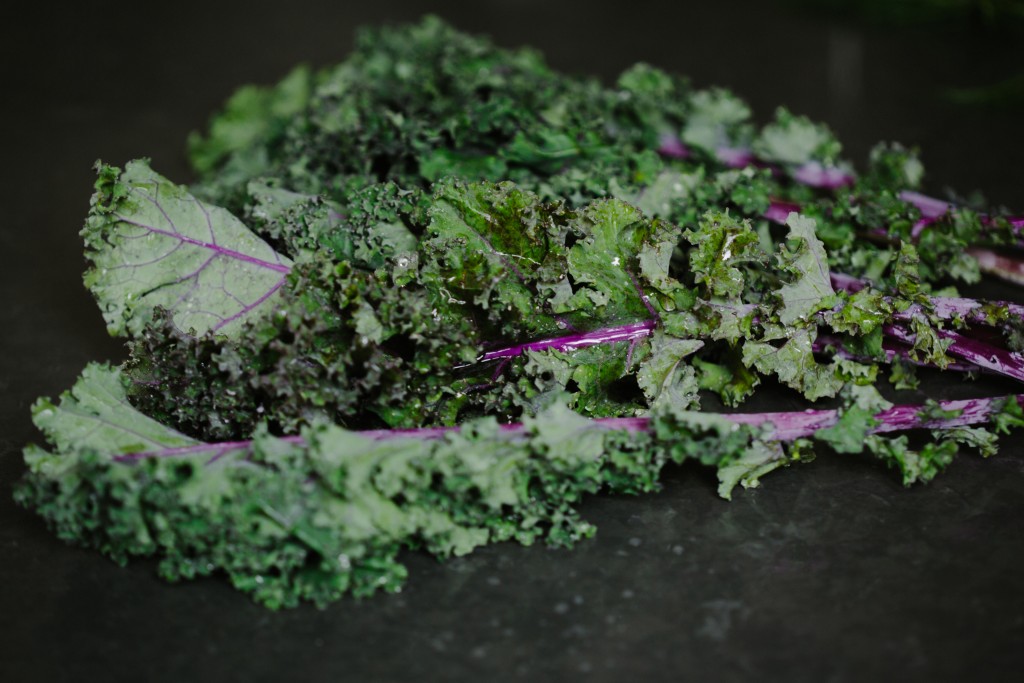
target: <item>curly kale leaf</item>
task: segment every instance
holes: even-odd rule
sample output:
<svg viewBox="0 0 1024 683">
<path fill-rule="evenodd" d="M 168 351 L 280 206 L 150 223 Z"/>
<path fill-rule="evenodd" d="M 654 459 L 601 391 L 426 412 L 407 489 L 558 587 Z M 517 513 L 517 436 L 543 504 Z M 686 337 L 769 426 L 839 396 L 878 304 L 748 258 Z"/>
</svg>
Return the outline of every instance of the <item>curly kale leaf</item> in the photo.
<svg viewBox="0 0 1024 683">
<path fill-rule="evenodd" d="M 226 443 L 199 443 L 156 425 L 129 406 L 115 370 L 93 367 L 59 405 L 41 409 L 61 412 L 56 419 L 40 414 L 55 451 L 32 448 L 25 455 L 31 472 L 18 488 L 18 502 L 35 507 L 62 538 L 98 548 L 120 561 L 139 555 L 159 555 L 161 574 L 174 581 L 224 571 L 236 586 L 270 607 L 293 605 L 303 599 L 323 604 L 347 593 L 366 596 L 378 590 L 398 590 L 408 574 L 396 557 L 401 547 L 420 547 L 440 557 L 465 554 L 481 544 L 510 540 L 569 545 L 595 531 L 574 509 L 583 495 L 607 487 L 624 492 L 653 489 L 665 457 L 651 457 L 651 438 L 646 432 L 604 428 L 563 408 L 552 407 L 507 436 L 493 418 L 469 423 L 457 431 L 418 438 L 361 434 L 326 425 L 305 430 L 302 436 L 279 440 L 258 429 L 254 440 Z M 104 423 L 107 430 L 82 440 L 82 419 Z M 142 428 L 144 440 L 125 441 L 123 435 Z"/>
<path fill-rule="evenodd" d="M 693 246 L 689 255 L 689 265 L 696 284 L 702 288 L 703 295 L 709 299 L 721 298 L 738 301 L 746 289 L 745 270 L 764 266 L 765 257 L 760 248 L 760 241 L 748 221 L 739 220 L 726 213 L 715 213 L 705 214 L 696 230 L 687 230 L 682 237 Z"/>
<path fill-rule="evenodd" d="M 752 127 L 749 122 L 751 112 L 746 103 L 727 91 L 720 89 L 710 89 L 694 93 L 690 100 L 690 109 L 681 133 L 682 141 L 689 145 L 701 149 L 710 155 L 716 155 L 721 148 L 741 148 L 749 145 L 752 134 Z"/>
<path fill-rule="evenodd" d="M 879 423 L 874 416 L 893 405 L 882 397 L 873 386 L 851 385 L 846 386 L 843 392 L 846 405 L 840 411 L 840 417 L 835 425 L 815 431 L 815 438 L 826 443 L 838 453 L 859 453 L 863 451 L 867 436 Z"/>
<path fill-rule="evenodd" d="M 159 424 L 130 406 L 118 370 L 92 365 L 59 403 L 39 402 L 35 418 L 54 450 L 29 447 L 24 455 L 30 471 L 15 490 L 18 502 L 36 510 L 63 539 L 99 549 L 121 563 L 135 556 L 158 556 L 161 575 L 173 581 L 224 572 L 235 586 L 269 607 L 292 606 L 305 599 L 321 605 L 347 594 L 360 596 L 399 589 L 408 575 L 397 554 L 404 548 L 421 548 L 441 558 L 466 553 L 481 545 L 508 540 L 566 546 L 595 532 L 576 510 L 582 496 L 604 490 L 632 493 L 655 490 L 664 464 L 691 460 L 717 468 L 720 494 L 727 499 L 737 484 L 752 488 L 769 471 L 807 458 L 805 439 L 817 425 L 841 425 L 844 417 L 832 411 L 726 416 L 687 411 L 666 403 L 649 419 L 588 420 L 556 401 L 519 425 L 500 425 L 492 417 L 469 422 L 456 429 L 353 432 L 323 422 L 290 437 L 273 437 L 260 425 L 250 439 L 211 443 L 196 441 Z M 905 438 L 883 440 L 877 433 L 864 433 L 867 446 L 903 471 L 905 482 L 929 478 L 950 461 L 959 442 L 992 450 L 993 440 L 971 425 L 1004 418 L 1020 424 L 1019 396 L 998 400 L 948 402 L 927 407 L 899 406 L 877 413 L 871 432 L 932 426 L 939 440 L 918 452 L 908 450 Z"/>
<path fill-rule="evenodd" d="M 783 247 L 778 254 L 779 270 L 790 275 L 793 279 L 779 288 L 775 293 L 779 300 L 777 315 L 782 324 L 789 326 L 808 321 L 813 314 L 833 304 L 835 292 L 831 284 L 827 256 L 823 243 L 816 237 L 814 220 L 793 213 L 788 218 L 786 224 L 789 228 L 788 241 L 797 243 L 795 250 L 791 251 Z"/>
<path fill-rule="evenodd" d="M 836 298 L 830 280 L 827 258 L 823 245 L 815 236 L 815 221 L 792 212 L 787 220 L 789 242 L 797 244 L 793 249 L 782 243 L 776 255 L 777 274 L 786 280 L 769 295 L 776 303 L 770 310 L 770 317 L 778 320 L 778 325 L 766 318 L 763 322 L 764 338 L 750 338 L 743 345 L 743 363 L 765 374 L 776 374 L 783 383 L 800 391 L 809 399 L 834 396 L 848 379 L 847 374 L 852 369 L 836 358 L 827 364 L 819 363 L 814 356 L 814 343 L 818 334 L 818 321 L 815 314 L 834 305 Z"/>
<path fill-rule="evenodd" d="M 296 266 L 272 314 L 252 320 L 233 340 L 208 334 L 196 338 L 163 327 L 134 341 L 128 367 L 133 380 L 132 399 L 147 412 L 189 433 L 212 441 L 247 434 L 261 421 L 267 421 L 278 432 L 293 433 L 301 427 L 323 419 L 345 425 L 409 427 L 430 422 L 452 423 L 458 414 L 460 388 L 471 380 L 454 377 L 449 370 L 475 361 L 481 342 L 471 320 L 436 316 L 430 292 L 422 288 L 398 287 L 384 274 L 371 273 L 320 259 Z"/>
<path fill-rule="evenodd" d="M 704 346 L 704 342 L 700 340 L 675 338 L 658 331 L 651 338 L 649 349 L 650 356 L 640 361 L 636 376 L 638 384 L 645 395 L 651 408 L 656 409 L 666 406 L 689 408 L 697 404 L 698 383 L 695 370 L 683 361 Z"/>
<path fill-rule="evenodd" d="M 802 116 L 795 116 L 784 108 L 778 108 L 774 122 L 764 128 L 753 144 L 753 149 L 762 159 L 788 165 L 799 165 L 814 161 L 827 165 L 833 165 L 838 159 L 842 147 L 825 125 L 817 124 Z"/>
<path fill-rule="evenodd" d="M 436 293 L 440 310 L 472 311 L 506 339 L 527 334 L 547 334 L 573 326 L 589 329 L 617 320 L 630 321 L 652 316 L 660 304 L 646 294 L 652 287 L 670 296 L 679 288 L 669 279 L 667 261 L 679 230 L 670 224 L 647 218 L 637 209 L 617 200 L 600 200 L 575 211 L 558 202 L 545 202 L 533 194 L 506 183 L 494 185 L 486 183 L 466 184 L 450 182 L 439 185 L 429 214 L 431 221 L 421 242 L 422 284 Z"/>
<path fill-rule="evenodd" d="M 273 87 L 246 86 L 235 92 L 225 105 L 225 110 L 211 121 L 209 133 L 204 136 L 193 132 L 188 141 L 190 158 L 196 171 L 202 174 L 207 174 L 218 168 L 221 175 L 255 176 L 263 171 L 268 160 L 267 145 L 279 138 L 292 118 L 307 106 L 315 81 L 308 67 L 299 66 Z M 228 159 L 232 168 L 223 168 L 222 163 Z"/>
</svg>

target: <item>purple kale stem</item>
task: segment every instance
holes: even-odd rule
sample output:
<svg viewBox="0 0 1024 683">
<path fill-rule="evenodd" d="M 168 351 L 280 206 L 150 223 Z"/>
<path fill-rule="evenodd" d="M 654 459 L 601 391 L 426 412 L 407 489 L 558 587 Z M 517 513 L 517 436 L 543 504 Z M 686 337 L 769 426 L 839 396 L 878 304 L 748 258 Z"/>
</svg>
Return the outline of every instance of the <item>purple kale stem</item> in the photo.
<svg viewBox="0 0 1024 683">
<path fill-rule="evenodd" d="M 930 297 L 930 301 L 933 308 L 933 314 L 942 319 L 951 319 L 957 316 L 968 322 L 982 324 L 986 322 L 985 307 L 1005 308 L 1010 315 L 1018 317 L 1024 317 L 1024 305 L 1003 301 L 994 301 L 982 302 L 977 300 L 961 297 Z"/>
<path fill-rule="evenodd" d="M 676 159 L 687 159 L 690 155 L 690 151 L 678 136 L 668 133 L 661 135 L 657 152 L 663 156 Z"/>
<path fill-rule="evenodd" d="M 781 225 L 785 224 L 788 217 L 791 212 L 799 212 L 801 208 L 799 204 L 772 198 L 770 201 L 769 209 L 764 212 L 763 217 L 771 221 Z"/>
<path fill-rule="evenodd" d="M 962 297 L 929 297 L 930 313 L 916 304 L 893 316 L 898 320 L 907 321 L 923 314 L 929 314 L 941 320 L 950 320 L 957 318 L 969 323 L 985 325 L 989 323 L 989 313 L 994 309 L 1005 309 L 1010 316 L 1024 317 L 1024 305 L 1006 301 L 983 301 Z M 850 275 L 831 271 L 830 277 L 833 288 L 854 293 L 868 286 L 866 282 Z"/>
<path fill-rule="evenodd" d="M 989 248 L 973 247 L 966 251 L 977 260 L 980 270 L 985 273 L 1019 285 L 1024 285 L 1024 261 L 1005 255 L 997 253 Z"/>
<path fill-rule="evenodd" d="M 860 362 L 872 362 L 873 358 L 852 353 L 843 347 L 843 341 L 838 337 L 830 335 L 820 335 L 812 344 L 812 350 L 816 353 L 830 351 L 838 358 Z M 898 345 L 891 340 L 887 339 L 883 341 L 883 351 L 886 363 L 893 363 L 897 358 L 921 367 L 935 368 L 934 364 L 911 357 L 909 348 L 902 344 Z M 953 362 L 942 369 L 960 372 L 977 372 L 984 369 L 970 363 L 964 362 Z"/>
<path fill-rule="evenodd" d="M 922 417 L 922 405 L 898 405 L 877 413 L 874 417 L 876 423 L 870 430 L 872 434 L 915 429 L 952 429 L 986 422 L 1000 409 L 1006 400 L 1024 401 L 1024 394 L 1007 396 L 943 401 L 937 403 L 939 410 L 956 415 L 931 419 Z M 761 438 L 779 442 L 786 442 L 813 436 L 818 430 L 835 425 L 841 416 L 839 410 L 825 410 L 782 412 L 717 414 L 732 424 L 766 428 Z M 228 452 L 249 450 L 253 441 L 231 441 L 125 454 L 115 457 L 115 462 L 132 463 L 147 458 L 177 457 L 214 452 L 213 462 Z M 378 441 L 411 438 L 429 440 L 440 439 L 451 433 L 456 433 L 462 428 L 453 426 L 422 428 L 375 430 L 354 432 L 365 438 Z M 635 432 L 648 431 L 651 427 L 651 418 L 639 417 L 603 418 L 589 421 L 594 428 Z M 528 434 L 528 425 L 521 423 L 498 425 L 501 433 L 511 438 Z M 280 439 L 294 445 L 306 445 L 306 440 L 299 436 L 285 436 Z"/>
<path fill-rule="evenodd" d="M 742 168 L 756 164 L 756 158 L 750 150 L 745 148 L 719 147 L 716 151 L 716 157 L 721 163 L 730 168 Z"/>
<path fill-rule="evenodd" d="M 913 191 L 903 191 L 898 194 L 901 200 L 914 206 L 920 211 L 923 220 L 933 220 L 939 218 L 945 214 L 951 207 L 950 203 Z"/>
<path fill-rule="evenodd" d="M 505 369 L 505 361 L 527 352 L 551 349 L 565 351 L 598 345 L 630 341 L 629 360 L 637 342 L 651 334 L 657 323 L 654 319 L 601 329 L 589 332 L 557 337 L 501 348 L 483 353 L 477 362 L 502 360 L 494 379 Z M 1024 369 L 1024 358 L 986 343 L 955 335 L 954 347 L 968 354 L 970 348 L 975 349 L 971 358 L 958 353 L 965 362 L 948 365 L 947 369 L 965 372 L 983 370 L 1016 377 L 1009 368 L 1018 367 Z M 958 316 L 967 322 L 986 323 L 985 305 L 975 300 L 955 297 L 934 297 L 932 314 L 946 321 Z M 840 273 L 830 273 L 834 288 L 855 291 L 867 286 L 862 280 Z M 887 362 L 891 362 L 897 356 L 923 366 L 931 365 L 909 357 L 909 350 L 889 343 L 886 349 Z M 925 314 L 924 308 L 915 305 L 893 316 L 895 320 L 906 322 Z M 1007 302 L 998 302 L 990 305 L 1005 306 L 1012 315 L 1024 315 L 1024 306 Z M 983 348 L 990 359 L 993 353 L 1000 354 L 1000 361 L 981 363 L 974 361 Z M 822 351 L 828 346 L 845 354 L 838 342 L 822 341 L 816 351 Z M 745 315 L 756 309 L 755 305 L 743 305 L 739 307 L 731 306 L 738 315 Z M 887 332 L 892 338 L 907 343 L 907 333 L 903 331 L 900 336 Z M 940 331 L 941 335 L 951 338 L 952 332 Z M 714 307 L 724 307 L 728 304 L 709 303 Z M 896 325 L 885 329 L 897 330 Z M 1024 375 L 1018 378 L 1024 380 Z"/>
<path fill-rule="evenodd" d="M 1011 398 L 1020 402 L 1024 399 L 1024 395 L 1014 395 L 1009 397 L 996 397 L 960 400 L 941 401 L 937 404 L 942 411 L 958 413 L 954 417 L 925 420 L 921 416 L 922 405 L 898 405 L 877 413 L 874 417 L 877 424 L 870 430 L 873 434 L 914 429 L 948 429 L 986 422 L 1001 406 L 1002 401 Z M 812 436 L 817 430 L 835 425 L 840 417 L 838 410 L 808 410 L 801 412 L 749 414 L 732 414 L 723 416 L 735 423 L 753 425 L 768 425 L 772 428 L 766 438 L 783 442 Z"/>
<path fill-rule="evenodd" d="M 785 172 L 795 182 L 814 188 L 833 190 L 853 184 L 856 176 L 849 172 L 836 167 L 825 166 L 818 161 L 811 161 L 789 169 L 783 169 L 778 164 L 770 163 L 758 159 L 750 148 L 722 146 L 715 151 L 715 157 L 720 163 L 729 168 L 742 168 L 753 166 L 769 168 L 774 174 L 779 175 Z M 688 159 L 692 153 L 678 136 L 671 134 L 663 134 L 659 141 L 659 145 L 656 151 L 664 157 L 676 159 Z"/>
<path fill-rule="evenodd" d="M 631 270 L 625 267 L 625 271 L 632 283 L 645 307 L 654 321 L 661 319 L 657 311 L 644 291 L 639 281 L 631 271 Z"/>
<path fill-rule="evenodd" d="M 1024 356 L 976 339 L 946 330 L 934 330 L 939 337 L 951 341 L 947 351 L 980 369 L 1024 381 Z M 981 302 L 955 297 L 936 297 L 931 300 L 933 308 L 932 314 L 944 320 L 959 317 L 967 322 L 986 323 L 985 312 Z M 886 336 L 912 346 L 916 339 L 915 335 L 899 324 L 888 324 L 882 328 Z M 861 288 L 866 283 L 847 275 L 831 273 L 833 286 L 842 289 Z M 914 305 L 892 317 L 897 321 L 908 322 L 918 317 L 926 317 L 927 312 L 918 305 Z M 1005 302 L 1000 302 L 993 305 L 1006 307 L 1012 315 L 1020 315 L 1024 308 L 1019 305 Z"/>
<path fill-rule="evenodd" d="M 503 358 L 498 364 L 492 374 L 491 379 L 492 384 L 497 382 L 498 378 L 502 375 L 504 371 L 511 361 L 510 362 L 510 358 Z"/>
<path fill-rule="evenodd" d="M 528 351 L 554 350 L 563 351 L 604 344 L 641 339 L 650 335 L 656 325 L 656 321 L 652 319 L 613 327 L 602 328 L 594 331 L 546 339 L 503 348 L 486 352 L 479 358 L 479 362 L 516 357 Z"/>
<path fill-rule="evenodd" d="M 630 341 L 629 360 L 637 342 L 649 336 L 657 325 L 657 320 L 649 319 L 644 321 L 600 329 L 589 332 L 557 337 L 501 348 L 483 353 L 477 362 L 502 360 L 492 381 L 505 369 L 507 360 L 519 356 L 528 351 L 554 350 L 567 351 L 598 345 Z M 965 372 L 984 370 L 1016 377 L 1008 368 L 1019 367 L 1024 373 L 1024 358 L 982 342 L 956 335 L 954 346 L 964 352 L 973 344 L 975 350 L 972 358 L 959 354 L 967 362 L 950 364 L 947 369 Z M 986 323 L 985 304 L 971 299 L 952 297 L 936 297 L 932 299 L 933 314 L 941 319 L 950 319 L 957 316 L 969 322 Z M 855 291 L 867 286 L 862 280 L 840 273 L 830 273 L 834 288 Z M 908 350 L 890 343 L 886 349 L 887 362 L 891 362 L 897 356 L 923 366 L 931 365 L 911 358 Z M 913 306 L 895 315 L 894 319 L 905 322 L 926 313 L 920 306 Z M 1001 354 L 999 363 L 990 362 L 980 363 L 974 361 L 981 349 L 986 349 L 991 353 Z M 738 315 L 746 315 L 756 309 L 755 305 L 730 306 L 726 304 L 708 303 L 713 307 L 732 307 Z M 1012 315 L 1024 315 L 1024 306 L 1005 302 L 999 302 L 991 305 L 1006 307 Z M 820 352 L 827 346 L 841 350 L 841 344 L 822 341 L 816 351 Z M 907 342 L 906 335 L 902 338 L 889 334 L 896 340 Z M 948 337 L 954 333 L 941 331 L 941 335 Z M 1024 375 L 1018 378 L 1024 380 Z"/>
<path fill-rule="evenodd" d="M 625 363 L 625 367 L 627 371 L 632 367 L 633 362 L 633 358 L 634 352 L 641 338 L 636 338 L 630 341 L 630 345 L 628 349 Z"/>
<path fill-rule="evenodd" d="M 867 287 L 867 283 L 853 276 L 833 271 L 830 274 L 830 278 L 833 288 L 845 291 L 851 293 L 855 293 Z"/>
<path fill-rule="evenodd" d="M 939 337 L 951 341 L 947 352 L 984 369 L 1024 382 L 1024 355 L 1002 349 L 982 341 L 966 337 L 954 332 L 943 330 L 934 331 Z M 906 344 L 914 344 L 915 335 L 899 325 L 886 325 L 883 329 L 885 334 Z"/>
<path fill-rule="evenodd" d="M 142 451 L 119 455 L 113 458 L 115 462 L 128 462 L 153 457 L 166 457 L 185 456 L 203 453 L 215 452 L 211 461 L 218 459 L 225 454 L 232 451 L 249 449 L 253 442 L 249 440 L 209 443 L 201 443 L 191 446 L 168 448 L 155 451 Z M 301 437 L 295 436 L 285 436 L 280 439 L 292 443 L 305 443 Z"/>
<path fill-rule="evenodd" d="M 923 230 L 947 213 L 951 205 L 946 202 L 912 191 L 904 191 L 899 194 L 900 199 L 915 206 L 921 212 L 921 218 L 913 225 L 911 235 L 915 240 L 919 237 Z"/>
<path fill-rule="evenodd" d="M 914 227 L 912 234 L 916 238 L 923 228 L 940 219 L 955 207 L 952 203 L 911 191 L 904 191 L 899 194 L 900 199 L 915 206 L 921 213 L 922 217 Z M 1005 218 L 1014 229 L 1015 233 L 1019 234 L 1024 228 L 1024 216 L 1011 216 Z M 983 214 L 979 217 L 984 227 L 990 226 L 996 221 L 993 217 Z"/>
<path fill-rule="evenodd" d="M 855 178 L 852 174 L 835 167 L 826 167 L 816 161 L 810 161 L 798 167 L 791 172 L 791 177 L 797 182 L 810 187 L 832 190 L 851 185 L 855 182 Z"/>
</svg>

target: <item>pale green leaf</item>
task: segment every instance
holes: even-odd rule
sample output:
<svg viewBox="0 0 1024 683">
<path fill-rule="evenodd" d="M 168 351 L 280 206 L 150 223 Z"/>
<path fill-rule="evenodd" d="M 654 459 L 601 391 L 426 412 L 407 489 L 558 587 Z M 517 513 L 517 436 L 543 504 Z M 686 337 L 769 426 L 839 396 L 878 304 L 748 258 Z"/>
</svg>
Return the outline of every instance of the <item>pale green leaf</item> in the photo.
<svg viewBox="0 0 1024 683">
<path fill-rule="evenodd" d="M 58 403 L 42 398 L 33 406 L 33 419 L 36 425 L 60 451 L 79 449 L 90 449 L 111 457 L 130 453 L 147 452 L 164 449 L 197 446 L 198 442 L 146 416 L 130 405 L 119 369 L 95 363 L 87 366 L 73 388 L 62 395 Z"/>
<path fill-rule="evenodd" d="M 799 244 L 795 252 L 781 254 L 780 265 L 794 274 L 795 279 L 779 288 L 778 292 L 782 305 L 778 313 L 780 321 L 786 325 L 792 325 L 799 321 L 807 321 L 812 314 L 829 305 L 835 294 L 831 284 L 827 256 L 824 246 L 815 233 L 815 220 L 791 212 L 786 223 L 790 230 L 787 237 L 791 240 L 798 240 Z"/>
<path fill-rule="evenodd" d="M 694 369 L 683 361 L 705 345 L 703 341 L 691 339 L 682 339 L 670 336 L 658 331 L 653 336 L 650 343 L 651 355 L 642 362 L 637 372 L 637 381 L 652 408 L 668 403 L 685 408 L 694 405 L 699 387 Z"/>
<path fill-rule="evenodd" d="M 768 442 L 757 440 L 738 458 L 720 466 L 717 471 L 719 483 L 718 494 L 723 498 L 730 500 L 732 491 L 738 483 L 745 488 L 756 488 L 760 483 L 760 477 L 789 463 L 781 444 L 774 442 Z"/>
<path fill-rule="evenodd" d="M 248 318 L 269 306 L 276 293 L 285 283 L 292 261 L 276 252 L 225 209 L 204 204 L 185 190 L 153 172 L 145 161 L 131 162 L 110 189 L 101 185 L 83 234 L 93 266 L 86 274 L 85 281 L 100 305 L 111 335 L 136 335 L 150 321 L 157 306 L 169 311 L 175 325 L 185 333 L 201 334 L 211 331 L 228 337 L 239 330 Z"/>
</svg>

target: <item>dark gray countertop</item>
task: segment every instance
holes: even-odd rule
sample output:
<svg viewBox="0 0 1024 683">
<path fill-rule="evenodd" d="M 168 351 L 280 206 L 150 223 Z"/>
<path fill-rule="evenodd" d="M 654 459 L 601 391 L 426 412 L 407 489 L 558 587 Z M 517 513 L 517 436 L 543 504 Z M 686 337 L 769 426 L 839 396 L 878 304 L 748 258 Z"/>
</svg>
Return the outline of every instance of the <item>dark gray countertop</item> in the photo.
<svg viewBox="0 0 1024 683">
<path fill-rule="evenodd" d="M 1015 434 L 997 459 L 962 457 L 932 485 L 904 490 L 895 474 L 861 457 L 822 453 L 816 462 L 767 476 L 763 489 L 738 493 L 730 504 L 716 498 L 710 474 L 697 469 L 671 469 L 660 494 L 634 498 L 595 497 L 582 506 L 599 535 L 571 551 L 501 545 L 443 564 L 409 553 L 410 581 L 399 595 L 270 613 L 217 579 L 171 586 L 157 579 L 152 561 L 120 568 L 96 554 L 59 543 L 34 516 L 14 506 L 9 489 L 22 472 L 20 448 L 38 437 L 28 417 L 31 401 L 67 389 L 87 361 L 123 358 L 80 280 L 83 263 L 77 232 L 87 209 L 95 158 L 117 163 L 148 155 L 157 171 L 181 182 L 189 179 L 182 152 L 185 137 L 240 83 L 274 81 L 300 60 L 323 66 L 346 57 L 356 24 L 419 18 L 420 3 L 381 2 L 348 7 L 342 2 L 229 3 L 148 5 L 95 2 L 64 11 L 41 6 L 0 27 L 4 152 L 0 175 L 0 302 L 0 680 L 280 680 L 295 674 L 307 680 L 669 680 L 1018 680 L 1024 653 L 1024 442 Z M 697 85 L 728 85 L 750 101 L 762 120 L 780 103 L 832 125 L 857 163 L 877 139 L 897 139 L 923 148 L 930 190 L 980 188 L 994 201 L 1024 209 L 1024 109 L 962 107 L 941 98 L 942 87 L 986 84 L 1024 71 L 1020 32 L 976 32 L 961 24 L 894 27 L 824 19 L 785 3 L 750 0 L 664 7 L 662 3 L 566 3 L 519 1 L 433 4 L 430 8 L 464 29 L 489 33 L 504 45 L 534 44 L 560 69 L 611 78 L 637 59 L 691 75 Z M 1007 383 L 938 378 L 927 389 L 936 398 L 1012 391 Z M 976 291 L 1002 297 L 1015 296 L 1010 288 L 989 284 Z M 798 404 L 781 392 L 763 399 L 775 407 Z"/>
</svg>

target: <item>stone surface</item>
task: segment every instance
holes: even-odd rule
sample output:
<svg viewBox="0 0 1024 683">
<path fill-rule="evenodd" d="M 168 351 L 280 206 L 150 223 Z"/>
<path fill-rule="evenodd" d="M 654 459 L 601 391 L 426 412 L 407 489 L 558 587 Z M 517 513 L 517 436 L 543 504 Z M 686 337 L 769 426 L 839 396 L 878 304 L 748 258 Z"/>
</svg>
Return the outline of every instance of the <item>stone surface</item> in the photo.
<svg viewBox="0 0 1024 683">
<path fill-rule="evenodd" d="M 83 263 L 77 231 L 86 212 L 95 158 L 119 164 L 135 156 L 149 156 L 158 171 L 181 182 L 189 178 L 182 151 L 185 137 L 240 83 L 274 81 L 300 60 L 323 66 L 345 57 L 357 24 L 417 19 L 419 3 L 263 2 L 153 5 L 95 2 L 64 11 L 39 6 L 0 27 L 4 104 L 0 116 L 5 137 L 0 232 L 0 552 L 0 676 L 1 680 L 390 680 L 773 680 L 808 681 L 1016 679 L 1024 643 L 1024 444 L 1017 433 L 996 460 L 963 457 L 933 485 L 904 490 L 894 474 L 862 458 L 823 453 L 816 462 L 767 476 L 763 490 L 739 492 L 730 504 L 716 498 L 710 474 L 689 467 L 669 471 L 661 494 L 635 498 L 594 497 L 582 507 L 599 535 L 570 552 L 502 544 L 444 564 L 410 553 L 411 581 L 401 594 L 273 613 L 258 607 L 218 578 L 173 586 L 156 579 L 154 562 L 141 561 L 124 568 L 53 538 L 38 519 L 12 505 L 9 488 L 23 470 L 19 448 L 36 438 L 27 410 L 35 396 L 63 391 L 89 360 L 123 358 L 80 280 Z M 965 27 L 889 27 L 820 18 L 781 1 L 657 4 L 517 2 L 434 3 L 431 8 L 466 30 L 488 32 L 504 45 L 536 45 L 559 68 L 611 78 L 638 58 L 691 75 L 697 85 L 725 84 L 750 100 L 762 120 L 779 104 L 830 122 L 858 163 L 876 139 L 895 139 L 924 148 L 929 189 L 979 187 L 998 202 L 1024 209 L 1019 152 L 1024 146 L 1023 110 L 963 108 L 940 98 L 942 87 L 988 83 L 1024 70 L 1012 34 L 972 32 Z M 927 387 L 936 398 L 1006 392 L 1010 384 L 939 378 Z M 782 391 L 761 400 L 777 409 L 797 403 Z M 979 292 L 1007 298 L 1011 289 L 989 284 Z"/>
</svg>

